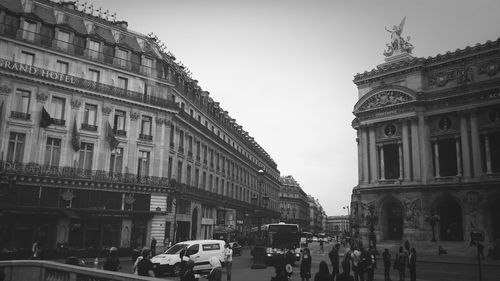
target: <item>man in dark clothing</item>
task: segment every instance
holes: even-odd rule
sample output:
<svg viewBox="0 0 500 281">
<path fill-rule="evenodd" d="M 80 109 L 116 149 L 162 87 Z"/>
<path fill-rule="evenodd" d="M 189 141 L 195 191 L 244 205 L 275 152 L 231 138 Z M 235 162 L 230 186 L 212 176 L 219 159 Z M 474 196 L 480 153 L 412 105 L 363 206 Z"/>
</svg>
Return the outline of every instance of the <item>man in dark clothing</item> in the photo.
<svg viewBox="0 0 500 281">
<path fill-rule="evenodd" d="M 332 268 L 332 276 L 335 278 L 339 273 L 339 251 L 340 245 L 341 244 L 337 243 L 335 245 L 329 253 L 329 258 L 331 262 Z"/>
<path fill-rule="evenodd" d="M 152 256 L 155 256 L 156 254 L 156 246 L 157 242 L 155 238 L 153 236 L 151 243 L 151 250 Z"/>
<path fill-rule="evenodd" d="M 137 271 L 139 276 L 144 276 L 155 277 L 153 265 L 149 258 L 150 258 L 150 251 L 146 249 L 145 248 L 142 252 L 142 254 L 143 258 L 139 261 L 137 267 Z"/>
<path fill-rule="evenodd" d="M 109 256 L 106 259 L 103 265 L 103 269 L 106 270 L 113 271 L 117 271 L 121 268 L 116 247 L 111 247 L 113 248 L 110 248 Z"/>
<path fill-rule="evenodd" d="M 386 248 L 382 254 L 384 267 L 384 275 L 385 281 L 391 281 L 390 276 L 391 258 L 391 254 L 390 254 L 388 249 Z"/>
<path fill-rule="evenodd" d="M 412 281 L 416 281 L 416 252 L 415 248 L 411 248 L 408 265 L 410 272 L 410 280 Z"/>
</svg>

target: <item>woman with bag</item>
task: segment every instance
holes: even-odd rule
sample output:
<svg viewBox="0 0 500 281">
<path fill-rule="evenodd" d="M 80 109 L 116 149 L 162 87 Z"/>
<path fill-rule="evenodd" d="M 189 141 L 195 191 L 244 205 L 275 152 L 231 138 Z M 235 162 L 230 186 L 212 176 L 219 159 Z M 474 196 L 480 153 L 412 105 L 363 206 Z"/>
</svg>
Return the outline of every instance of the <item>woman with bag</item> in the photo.
<svg viewBox="0 0 500 281">
<path fill-rule="evenodd" d="M 312 259 L 309 248 L 305 247 L 302 254 L 300 264 L 300 274 L 302 281 L 308 281 L 311 277 L 311 265 Z"/>
</svg>

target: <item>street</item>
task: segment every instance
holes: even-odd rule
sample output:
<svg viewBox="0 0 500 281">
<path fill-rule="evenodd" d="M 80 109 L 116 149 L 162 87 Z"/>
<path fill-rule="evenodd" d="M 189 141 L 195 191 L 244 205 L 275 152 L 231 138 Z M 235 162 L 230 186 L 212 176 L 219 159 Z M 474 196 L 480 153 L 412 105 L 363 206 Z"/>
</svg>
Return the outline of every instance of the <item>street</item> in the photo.
<svg viewBox="0 0 500 281">
<path fill-rule="evenodd" d="M 448 258 L 443 256 L 443 262 L 438 262 L 434 261 L 430 262 L 417 260 L 417 280 L 426 281 L 464 281 L 479 280 L 478 268 L 477 264 L 467 264 L 455 263 L 445 260 Z M 269 281 L 274 274 L 274 267 L 268 267 L 265 269 L 250 269 L 253 262 L 249 248 L 244 248 L 242 255 L 233 257 L 232 281 L 254 281 L 256 280 Z M 312 276 L 311 280 L 314 280 L 314 274 L 318 271 L 320 262 L 325 261 L 329 266 L 330 271 L 331 267 L 328 254 L 334 243 L 325 244 L 325 249 L 324 253 L 320 253 L 318 243 L 310 243 L 309 246 L 313 257 L 311 269 Z M 498 261 L 494 264 L 483 265 L 482 270 L 482 281 L 496 281 L 500 280 L 500 262 Z M 375 273 L 375 280 L 384 280 L 382 261 L 380 255 L 377 259 L 378 268 Z M 121 259 L 122 272 L 132 273 L 132 264 L 131 259 Z M 297 262 L 291 281 L 300 281 L 299 267 Z M 398 280 L 398 275 L 397 271 L 391 269 L 391 280 Z M 165 276 L 161 276 L 166 280 L 179 280 L 179 277 Z M 222 280 L 227 280 L 225 270 L 223 269 L 224 274 Z M 409 280 L 409 273 L 407 270 L 406 275 L 406 280 Z M 342 247 L 340 251 L 342 256 L 345 251 Z"/>
</svg>

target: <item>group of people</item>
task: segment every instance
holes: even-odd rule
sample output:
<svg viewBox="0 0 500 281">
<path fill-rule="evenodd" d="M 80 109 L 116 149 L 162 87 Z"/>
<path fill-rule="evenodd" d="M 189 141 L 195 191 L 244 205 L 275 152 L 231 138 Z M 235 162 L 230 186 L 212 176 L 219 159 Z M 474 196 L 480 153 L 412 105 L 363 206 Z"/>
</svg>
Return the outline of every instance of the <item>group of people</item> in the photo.
<svg viewBox="0 0 500 281">
<path fill-rule="evenodd" d="M 412 247 L 410 250 L 410 245 L 408 240 L 407 240 L 404 247 L 400 246 L 398 251 L 392 264 L 392 268 L 398 271 L 399 275 L 399 281 L 404 281 L 406 274 L 406 268 L 409 268 L 410 278 L 411 281 L 416 281 L 416 260 L 417 262 L 416 250 Z M 382 254 L 383 261 L 384 265 L 384 275 L 385 281 L 390 281 L 391 255 L 387 247 Z"/>
</svg>

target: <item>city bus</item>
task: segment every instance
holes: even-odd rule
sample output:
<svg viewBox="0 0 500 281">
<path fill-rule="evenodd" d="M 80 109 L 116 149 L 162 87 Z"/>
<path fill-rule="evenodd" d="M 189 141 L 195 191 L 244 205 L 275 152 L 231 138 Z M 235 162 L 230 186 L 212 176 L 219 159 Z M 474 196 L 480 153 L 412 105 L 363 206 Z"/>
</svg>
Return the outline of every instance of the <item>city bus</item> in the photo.
<svg viewBox="0 0 500 281">
<path fill-rule="evenodd" d="M 280 258 L 284 258 L 284 255 L 290 250 L 295 257 L 295 261 L 300 260 L 300 235 L 301 235 L 298 224 L 288 224 L 280 222 L 280 223 L 267 224 L 262 226 L 261 229 L 264 241 L 264 246 L 266 250 L 266 254 L 263 261 L 267 264 L 273 264 Z"/>
</svg>

